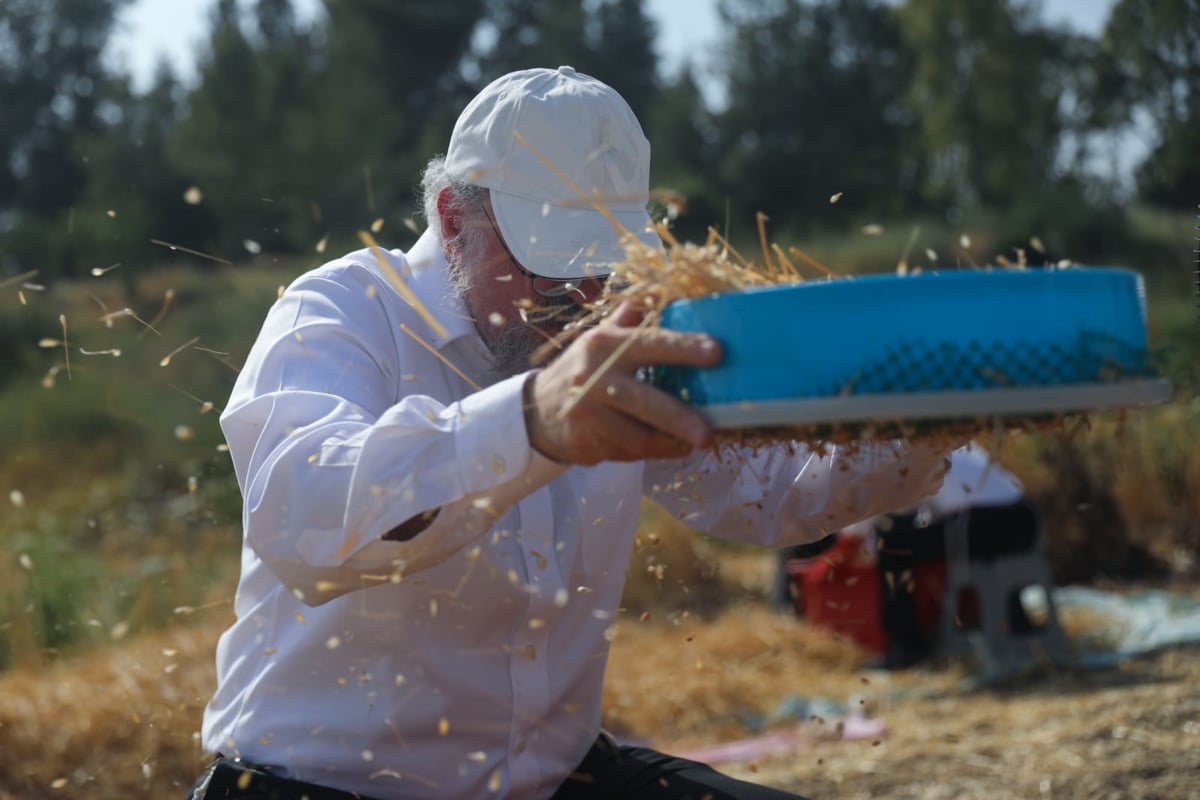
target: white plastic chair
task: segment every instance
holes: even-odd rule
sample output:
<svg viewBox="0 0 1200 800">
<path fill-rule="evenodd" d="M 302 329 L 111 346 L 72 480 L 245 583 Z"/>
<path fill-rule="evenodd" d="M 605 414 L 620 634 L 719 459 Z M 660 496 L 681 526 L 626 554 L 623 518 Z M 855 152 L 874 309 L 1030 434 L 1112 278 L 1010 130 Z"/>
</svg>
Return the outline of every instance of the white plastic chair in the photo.
<svg viewBox="0 0 1200 800">
<path fill-rule="evenodd" d="M 1027 551 L 1001 555 L 985 560 L 970 559 L 968 535 L 969 511 L 962 511 L 945 524 L 946 554 L 946 579 L 940 629 L 940 646 L 949 655 L 974 657 L 984 670 L 985 677 L 995 679 L 1021 673 L 1040 666 L 1070 667 L 1075 661 L 1073 649 L 1059 622 L 1053 595 L 1053 580 L 1048 561 L 1040 548 L 1040 539 Z M 1025 631 L 1014 616 L 1015 610 L 1022 606 L 1021 593 L 1038 586 L 1044 597 L 1044 610 L 1035 621 L 1026 609 L 1025 616 L 1031 624 Z M 959 613 L 964 596 L 969 591 L 973 592 L 978 602 L 978 627 L 963 627 Z"/>
</svg>

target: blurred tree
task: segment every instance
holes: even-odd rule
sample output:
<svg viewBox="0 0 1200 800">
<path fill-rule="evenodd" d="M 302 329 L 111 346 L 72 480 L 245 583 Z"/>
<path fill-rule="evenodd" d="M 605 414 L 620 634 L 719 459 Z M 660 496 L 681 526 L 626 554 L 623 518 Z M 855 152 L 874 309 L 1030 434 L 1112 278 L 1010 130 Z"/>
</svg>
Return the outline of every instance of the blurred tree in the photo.
<svg viewBox="0 0 1200 800">
<path fill-rule="evenodd" d="M 327 65 L 321 77 L 312 128 L 321 145 L 321 153 L 305 167 L 320 172 L 322 185 L 315 196 L 327 227 L 336 234 L 350 234 L 379 218 L 394 222 L 415 211 L 414 190 L 433 143 L 443 150 L 453 121 L 445 109 L 460 107 L 470 91 L 460 71 L 482 11 L 483 0 L 448 3 L 437 0 L 324 0 L 328 15 L 326 30 Z"/>
<path fill-rule="evenodd" d="M 824 0 L 808 3 L 792 0 L 745 0 L 736 4 L 727 0 L 718 6 L 723 26 L 730 31 L 724 55 L 730 105 L 720 116 L 721 182 L 733 201 L 735 222 L 740 215 L 763 211 L 778 225 L 808 227 L 833 218 L 844 219 L 848 210 L 877 212 L 898 208 L 915 192 L 921 173 L 920 151 L 911 147 L 913 121 L 903 102 L 910 66 L 891 8 L 873 0 Z M 834 217 L 829 198 L 840 191 L 846 195 Z"/>
<path fill-rule="evenodd" d="M 1039 25 L 1037 3 L 1020 0 L 998 0 L 982 3 L 971 0 L 907 0 L 897 9 L 905 40 L 917 63 L 908 98 L 918 118 L 922 146 L 931 159 L 927 191 L 934 200 L 969 206 L 1009 207 L 1034 197 L 1054 182 L 1064 123 L 1062 91 L 1074 66 L 1064 35 Z"/>
<path fill-rule="evenodd" d="M 80 201 L 76 230 L 81 250 L 87 253 L 83 266 L 102 266 L 121 261 L 122 267 L 118 273 L 132 296 L 138 275 L 148 266 L 160 262 L 165 252 L 150 239 L 175 243 L 198 243 L 212 241 L 217 223 L 209 207 L 184 176 L 168 162 L 167 144 L 182 119 L 185 91 L 166 63 L 161 63 L 148 92 L 136 94 L 124 75 L 105 78 L 105 126 L 80 147 L 90 171 L 88 185 Z"/>
<path fill-rule="evenodd" d="M 593 74 L 620 92 L 644 125 L 660 94 L 660 84 L 658 78 L 658 58 L 654 50 L 659 28 L 645 10 L 644 0 L 605 0 L 596 9 L 595 37 L 591 44 L 595 62 Z"/>
<path fill-rule="evenodd" d="M 69 247 L 61 246 L 57 258 L 38 251 L 53 226 L 58 240 L 71 233 L 66 219 L 61 221 L 79 199 L 87 183 L 87 168 L 77 152 L 78 143 L 101 127 L 99 85 L 103 71 L 100 59 L 118 11 L 127 0 L 6 0 L 0 4 L 0 138 L 0 233 L 12 233 L 9 249 L 1 257 L 23 270 L 34 264 L 48 272 L 69 268 Z"/>
<path fill-rule="evenodd" d="M 547 0 L 490 0 L 485 44 L 478 56 L 482 77 L 486 81 L 512 70 L 570 65 L 607 83 L 621 93 L 643 124 L 658 96 L 657 59 L 654 48 L 657 32 L 653 19 L 646 13 L 644 0 L 602 0 L 595 4 L 577 0 L 554 2 Z"/>
<path fill-rule="evenodd" d="M 677 181 L 694 173 L 708 170 L 713 162 L 716 132 L 711 114 L 707 108 L 692 66 L 686 63 L 662 89 L 659 100 L 647 116 L 653 148 L 653 170 L 658 181 Z"/>
<path fill-rule="evenodd" d="M 311 193 L 306 131 L 310 126 L 315 97 L 315 71 L 319 65 L 309 33 L 297 27 L 289 0 L 261 0 L 257 5 L 258 36 L 248 36 L 237 0 L 221 0 L 215 5 L 209 48 L 199 56 L 199 83 L 188 98 L 188 112 L 168 146 L 170 162 L 202 190 L 206 206 L 216 215 L 220 228 L 217 242 L 181 241 L 192 248 L 216 249 L 215 255 L 232 257 L 241 252 L 241 243 L 255 242 L 270 249 L 296 249 Z"/>
<path fill-rule="evenodd" d="M 1111 59 L 1124 106 L 1134 113 L 1146 114 L 1152 124 L 1155 138 L 1147 158 L 1137 172 L 1138 187 L 1143 197 L 1154 204 L 1181 209 L 1195 207 L 1200 185 L 1200 0 L 1118 0 L 1101 38 L 1101 46 Z"/>
<path fill-rule="evenodd" d="M 596 66 L 586 31 L 587 19 L 583 0 L 489 0 L 487 7 L 487 42 L 478 58 L 484 83 L 510 71 L 535 67 L 554 67 L 568 64 L 590 75 Z"/>
<path fill-rule="evenodd" d="M 1065 75 L 1061 90 L 1064 102 L 1064 143 L 1067 147 L 1066 157 L 1074 174 L 1112 182 L 1118 179 L 1118 168 L 1110 162 L 1107 174 L 1096 171 L 1093 160 L 1103 160 L 1104 155 L 1118 148 L 1117 135 L 1128 122 L 1130 110 L 1123 97 L 1124 85 L 1117 72 L 1114 61 L 1093 37 L 1060 32 L 1061 40 L 1073 69 Z"/>
<path fill-rule="evenodd" d="M 718 141 L 713 116 L 706 106 L 691 64 L 686 64 L 663 87 L 645 122 L 652 147 L 652 184 L 656 201 L 663 206 L 663 211 L 679 215 L 673 224 L 677 236 L 683 240 L 702 241 L 709 226 L 724 230 L 724 199 L 717 188 L 714 165 L 718 162 Z"/>
</svg>

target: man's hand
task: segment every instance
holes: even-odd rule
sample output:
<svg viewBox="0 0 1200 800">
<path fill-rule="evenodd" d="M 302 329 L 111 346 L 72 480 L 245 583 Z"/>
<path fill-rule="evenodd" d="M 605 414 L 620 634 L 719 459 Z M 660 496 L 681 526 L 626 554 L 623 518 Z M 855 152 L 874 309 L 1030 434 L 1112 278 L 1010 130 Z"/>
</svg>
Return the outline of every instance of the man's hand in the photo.
<svg viewBox="0 0 1200 800">
<path fill-rule="evenodd" d="M 701 414 L 673 396 L 636 378 L 638 368 L 654 365 L 714 366 L 722 357 L 719 343 L 707 335 L 638 327 L 644 314 L 627 301 L 600 325 L 582 334 L 544 370 L 536 373 L 525 384 L 525 418 L 530 444 L 545 456 L 561 462 L 589 465 L 601 462 L 685 457 L 694 450 L 712 445 L 713 428 Z M 619 348 L 625 349 L 581 397 L 578 393 Z"/>
</svg>

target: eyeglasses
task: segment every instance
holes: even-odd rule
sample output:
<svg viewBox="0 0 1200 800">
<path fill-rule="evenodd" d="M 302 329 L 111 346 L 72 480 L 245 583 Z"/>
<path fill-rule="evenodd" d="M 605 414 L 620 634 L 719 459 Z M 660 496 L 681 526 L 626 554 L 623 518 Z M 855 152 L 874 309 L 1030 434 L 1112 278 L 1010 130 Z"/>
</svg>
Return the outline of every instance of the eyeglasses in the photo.
<svg viewBox="0 0 1200 800">
<path fill-rule="evenodd" d="M 533 289 L 539 296 L 547 298 L 560 298 L 582 290 L 578 279 L 571 279 L 565 280 L 548 278 L 534 273 L 524 268 L 520 262 L 512 252 L 501 233 L 495 220 L 485 203 L 480 200 L 480 207 L 487 218 L 495 236 L 517 270 L 529 279 Z"/>
</svg>

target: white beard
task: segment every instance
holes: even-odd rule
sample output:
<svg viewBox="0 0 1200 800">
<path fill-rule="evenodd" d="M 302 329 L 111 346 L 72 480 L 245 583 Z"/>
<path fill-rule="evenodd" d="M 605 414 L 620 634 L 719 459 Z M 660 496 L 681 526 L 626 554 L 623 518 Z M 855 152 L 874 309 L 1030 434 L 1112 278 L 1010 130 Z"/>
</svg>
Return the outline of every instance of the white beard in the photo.
<svg viewBox="0 0 1200 800">
<path fill-rule="evenodd" d="M 499 325 L 492 324 L 489 320 L 481 318 L 479 311 L 472 302 L 477 274 L 474 268 L 483 263 L 486 251 L 485 233 L 482 229 L 469 226 L 463 229 L 461 246 L 453 250 L 448 258 L 451 291 L 459 298 L 476 323 L 476 327 L 494 362 L 485 377 L 487 386 L 531 369 L 531 358 L 545 338 L 521 320 L 516 309 Z M 555 300 L 542 299 L 544 305 L 557 304 Z M 562 298 L 569 303 L 569 298 Z"/>
</svg>

